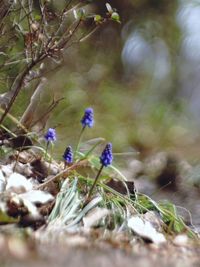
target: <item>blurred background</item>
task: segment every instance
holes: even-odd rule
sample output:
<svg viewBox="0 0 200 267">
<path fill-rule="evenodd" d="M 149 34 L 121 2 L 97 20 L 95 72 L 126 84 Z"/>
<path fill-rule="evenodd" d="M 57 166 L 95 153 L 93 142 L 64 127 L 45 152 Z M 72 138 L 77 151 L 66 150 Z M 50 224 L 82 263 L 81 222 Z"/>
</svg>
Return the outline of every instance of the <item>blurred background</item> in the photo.
<svg viewBox="0 0 200 267">
<path fill-rule="evenodd" d="M 93 15 L 84 20 L 76 17 L 77 13 L 72 10 L 64 15 L 67 21 L 65 27 L 61 27 L 67 36 L 71 36 L 69 29 L 73 25 L 75 29 L 78 22 L 80 27 L 68 44 L 68 48 L 46 57 L 44 62 L 35 66 L 24 79 L 22 89 L 10 112 L 17 120 L 21 119 L 37 86 L 41 82 L 41 91 L 30 116 L 31 121 L 41 122 L 41 117 L 52 104 L 54 100 L 62 99 L 42 125 L 41 138 L 45 146 L 44 134 L 49 127 L 57 129 L 57 140 L 53 149 L 53 157 L 60 161 L 66 146 L 71 145 L 75 150 L 82 127 L 80 121 L 86 108 L 91 106 L 94 110 L 95 124 L 93 128 L 85 130 L 82 142 L 95 138 L 102 137 L 113 144 L 114 163 L 128 179 L 134 181 L 135 188 L 140 192 L 146 194 L 156 200 L 168 199 L 179 206 L 185 205 L 179 212 L 188 224 L 192 224 L 189 209 L 193 217 L 193 222 L 199 227 L 200 164 L 200 21 L 200 0 L 87 0 L 24 0 L 0 1 L 0 105 L 6 94 L 10 94 L 13 82 L 33 58 L 30 51 L 33 47 L 37 52 L 43 51 L 47 56 L 49 38 L 53 35 L 53 42 L 48 48 L 56 47 L 62 35 L 57 34 L 63 7 L 69 4 L 68 8 L 84 5 L 86 14 L 98 14 L 105 18 L 106 23 L 101 25 L 85 42 L 72 42 L 92 30 L 96 23 Z M 106 1 L 120 14 L 120 23 L 112 20 L 106 8 Z M 16 130 L 16 124 L 7 117 L 4 123 L 9 129 Z M 33 4 L 33 19 L 27 15 L 24 9 L 29 11 L 29 3 Z M 6 8 L 10 8 L 10 3 L 14 4 L 16 9 L 11 10 L 8 17 Z M 99 157 L 100 148 L 94 151 Z M 44 23 L 44 13 L 48 21 Z M 24 18 L 29 17 L 29 24 Z M 46 71 L 42 72 L 41 64 Z M 44 44 L 44 50 L 40 47 Z M 46 30 L 47 36 L 43 34 Z"/>
<path fill-rule="evenodd" d="M 137 157 L 141 159 L 153 153 L 164 151 L 174 152 L 192 162 L 199 161 L 200 91 L 200 4 L 200 0 L 123 0 L 108 1 L 120 14 L 121 24 L 112 22 L 102 27 L 86 41 L 78 45 L 74 45 L 64 52 L 64 62 L 60 68 L 47 76 L 48 82 L 40 100 L 40 110 L 46 104 L 52 100 L 52 96 L 64 98 L 52 113 L 49 119 L 47 127 L 56 127 L 58 134 L 58 147 L 55 153 L 59 159 L 62 148 L 70 144 L 75 146 L 81 127 L 80 120 L 86 107 L 93 107 L 95 114 L 95 127 L 87 130 L 84 136 L 84 140 L 96 137 L 103 137 L 113 143 L 114 151 L 119 152 L 139 151 Z M 13 115 L 20 117 L 23 109 L 27 106 L 29 95 L 25 89 L 20 95 L 13 109 Z M 103 14 L 107 11 L 105 5 L 107 1 L 90 1 L 87 7 L 89 11 Z"/>
</svg>

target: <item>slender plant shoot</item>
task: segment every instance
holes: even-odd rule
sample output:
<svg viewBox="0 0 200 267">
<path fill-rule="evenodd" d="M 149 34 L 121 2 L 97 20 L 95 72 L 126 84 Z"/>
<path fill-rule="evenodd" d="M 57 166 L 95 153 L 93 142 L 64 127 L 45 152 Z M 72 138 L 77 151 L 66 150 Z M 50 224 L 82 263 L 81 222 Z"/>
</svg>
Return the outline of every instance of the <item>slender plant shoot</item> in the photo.
<svg viewBox="0 0 200 267">
<path fill-rule="evenodd" d="M 75 156 L 77 156 L 77 155 L 82 138 L 83 134 L 83 133 L 86 127 L 92 128 L 94 124 L 94 112 L 92 108 L 87 108 L 86 107 L 85 112 L 81 120 L 82 127 L 79 137 L 77 145 L 75 152 Z"/>
</svg>

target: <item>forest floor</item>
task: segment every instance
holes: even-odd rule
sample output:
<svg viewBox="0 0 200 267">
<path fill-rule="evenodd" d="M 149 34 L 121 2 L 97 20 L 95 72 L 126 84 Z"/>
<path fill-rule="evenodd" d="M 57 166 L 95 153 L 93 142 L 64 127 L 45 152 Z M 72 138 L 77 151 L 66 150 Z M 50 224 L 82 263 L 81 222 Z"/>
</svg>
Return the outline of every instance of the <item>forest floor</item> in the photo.
<svg viewBox="0 0 200 267">
<path fill-rule="evenodd" d="M 48 266 L 89 267 L 98 266 L 102 267 L 113 266 L 118 267 L 123 265 L 127 267 L 132 266 L 141 267 L 145 266 L 154 267 L 158 266 L 169 267 L 179 267 L 200 266 L 200 245 L 199 240 L 189 240 L 184 233 L 169 239 L 166 243 L 156 244 L 139 236 L 134 237 L 131 242 L 122 234 L 114 233 L 107 238 L 104 232 L 98 231 L 98 229 L 82 232 L 69 232 L 62 228 L 57 231 L 56 229 L 49 233 L 46 230 L 47 225 L 44 225 L 35 231 L 31 229 L 26 232 L 12 224 L 0 226 L 0 266 L 11 267 L 17 266 L 21 267 L 25 266 L 34 267 L 39 266 L 44 267 Z M 157 201 L 165 199 L 172 201 L 179 208 L 178 211 L 183 217 L 186 223 L 197 232 L 199 232 L 200 217 L 199 212 L 199 188 L 194 186 L 185 180 L 175 171 L 166 174 L 166 167 L 169 171 L 169 166 L 163 166 L 157 179 L 150 181 L 144 178 L 134 180 L 137 190 L 150 196 Z M 170 188 L 165 187 L 161 188 L 159 183 L 162 179 L 174 175 L 174 185 Z M 137 169 L 134 161 L 133 166 L 125 170 L 126 175 L 131 181 L 135 169 Z M 163 181 L 167 184 L 169 181 Z"/>
<path fill-rule="evenodd" d="M 11 267 L 23 267 L 27 266 L 31 267 L 42 266 L 40 267 L 56 266 L 65 267 L 63 266 L 73 267 L 77 267 L 81 266 L 86 267 L 100 266 L 101 267 L 114 266 L 119 267 L 123 266 L 150 267 L 155 267 L 159 266 L 168 267 L 184 267 L 199 266 L 200 256 L 200 247 L 198 246 L 185 244 L 175 245 L 171 243 L 159 246 L 152 244 L 147 244 L 141 240 L 134 244 L 133 249 L 123 247 L 119 248 L 118 244 L 111 244 L 107 242 L 101 242 L 95 243 L 85 241 L 81 243 L 81 238 L 76 237 L 78 245 L 73 241 L 71 245 L 69 244 L 53 242 L 50 244 L 47 242 L 43 243 L 35 242 L 34 246 L 29 243 L 24 243 L 20 240 L 12 241 L 12 245 L 6 248 L 1 235 L 0 247 L 1 259 L 0 266 Z M 66 233 L 63 238 L 68 238 Z"/>
</svg>

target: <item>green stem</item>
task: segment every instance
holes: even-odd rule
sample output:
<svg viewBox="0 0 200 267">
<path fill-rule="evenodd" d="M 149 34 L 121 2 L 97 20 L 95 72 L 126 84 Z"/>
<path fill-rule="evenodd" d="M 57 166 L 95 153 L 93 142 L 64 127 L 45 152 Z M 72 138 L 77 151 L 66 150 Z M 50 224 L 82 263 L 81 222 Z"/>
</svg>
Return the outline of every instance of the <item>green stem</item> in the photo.
<svg viewBox="0 0 200 267">
<path fill-rule="evenodd" d="M 85 125 L 81 130 L 78 141 L 75 151 L 75 160 L 77 157 L 77 155 L 79 148 L 82 138 L 83 133 L 85 129 Z"/>
<path fill-rule="evenodd" d="M 104 166 L 105 165 L 101 165 L 101 166 L 98 172 L 94 182 L 89 192 L 87 197 L 86 201 L 87 203 L 88 199 L 89 201 L 92 194 L 94 188 L 96 184 L 101 173 Z"/>
<path fill-rule="evenodd" d="M 49 145 L 50 142 L 48 140 L 47 143 L 45 151 L 44 159 L 46 160 L 47 158 L 47 153 Z"/>
</svg>

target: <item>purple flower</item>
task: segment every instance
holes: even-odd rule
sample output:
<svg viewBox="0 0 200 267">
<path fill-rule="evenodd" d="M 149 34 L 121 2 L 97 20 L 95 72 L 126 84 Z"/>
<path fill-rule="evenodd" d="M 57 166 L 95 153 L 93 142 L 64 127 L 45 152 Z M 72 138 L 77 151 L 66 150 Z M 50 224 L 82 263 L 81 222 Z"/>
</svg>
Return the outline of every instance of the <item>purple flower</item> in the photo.
<svg viewBox="0 0 200 267">
<path fill-rule="evenodd" d="M 102 165 L 102 166 L 106 167 L 110 165 L 111 164 L 113 159 L 112 150 L 112 144 L 110 143 L 108 143 L 102 153 L 100 157 L 100 162 Z"/>
<path fill-rule="evenodd" d="M 84 110 L 86 111 L 85 112 L 83 118 L 82 117 L 81 121 L 83 127 L 89 126 L 87 127 L 92 128 L 94 124 L 94 113 L 92 108 L 88 108 Z"/>
<path fill-rule="evenodd" d="M 68 164 L 73 162 L 73 154 L 72 147 L 70 146 L 68 146 L 65 151 L 63 155 L 63 157 L 66 163 Z"/>
<path fill-rule="evenodd" d="M 48 142 L 53 141 L 51 142 L 56 141 L 56 130 L 52 128 L 49 128 L 45 135 L 44 136 L 45 140 Z"/>
</svg>

